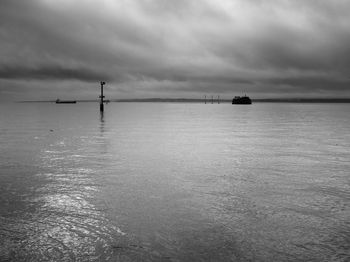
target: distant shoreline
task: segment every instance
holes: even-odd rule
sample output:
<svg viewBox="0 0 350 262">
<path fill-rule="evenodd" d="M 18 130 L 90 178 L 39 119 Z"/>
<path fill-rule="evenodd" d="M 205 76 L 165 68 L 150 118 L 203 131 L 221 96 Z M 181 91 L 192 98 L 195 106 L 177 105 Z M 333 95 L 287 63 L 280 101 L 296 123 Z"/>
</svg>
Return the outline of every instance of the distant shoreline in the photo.
<svg viewBox="0 0 350 262">
<path fill-rule="evenodd" d="M 270 98 L 268 99 L 252 99 L 253 103 L 350 103 L 350 98 Z M 135 102 L 139 102 L 146 103 L 144 102 L 174 103 L 205 103 L 205 99 L 194 99 L 174 98 L 176 99 L 170 98 L 147 98 L 143 99 L 110 99 L 109 102 L 117 102 L 122 103 Z M 15 101 L 18 103 L 53 103 L 57 100 L 51 100 L 33 101 L 27 100 L 29 101 Z M 75 100 L 78 102 L 99 102 L 99 100 Z M 231 103 L 232 100 L 224 99 L 220 99 L 220 103 Z M 207 99 L 206 102 L 207 104 L 211 104 L 211 99 Z M 217 104 L 218 102 L 215 98 L 212 103 Z"/>
</svg>

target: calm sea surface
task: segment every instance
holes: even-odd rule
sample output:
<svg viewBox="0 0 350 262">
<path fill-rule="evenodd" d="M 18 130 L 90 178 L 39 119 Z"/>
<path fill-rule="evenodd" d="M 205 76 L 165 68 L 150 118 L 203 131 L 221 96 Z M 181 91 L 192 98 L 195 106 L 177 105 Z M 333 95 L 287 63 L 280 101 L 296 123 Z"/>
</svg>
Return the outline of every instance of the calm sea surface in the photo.
<svg viewBox="0 0 350 262">
<path fill-rule="evenodd" d="M 259 103 L 248 106 L 221 104 L 109 103 L 104 114 L 100 116 L 98 103 L 79 103 L 75 105 L 59 105 L 52 103 L 0 104 L 0 261 L 350 261 L 350 104 L 279 104 Z"/>
</svg>

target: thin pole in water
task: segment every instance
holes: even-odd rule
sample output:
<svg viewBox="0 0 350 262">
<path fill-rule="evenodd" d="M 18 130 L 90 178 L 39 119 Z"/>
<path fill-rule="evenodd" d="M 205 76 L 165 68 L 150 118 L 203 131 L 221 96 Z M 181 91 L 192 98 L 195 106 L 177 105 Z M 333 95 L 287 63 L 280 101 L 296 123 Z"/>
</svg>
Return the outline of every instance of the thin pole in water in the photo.
<svg viewBox="0 0 350 262">
<path fill-rule="evenodd" d="M 100 82 L 101 88 L 101 95 L 99 96 L 100 98 L 100 112 L 103 112 L 104 111 L 104 107 L 103 103 L 104 101 L 104 97 L 105 97 L 103 93 L 103 87 L 106 83 L 102 81 Z"/>
</svg>

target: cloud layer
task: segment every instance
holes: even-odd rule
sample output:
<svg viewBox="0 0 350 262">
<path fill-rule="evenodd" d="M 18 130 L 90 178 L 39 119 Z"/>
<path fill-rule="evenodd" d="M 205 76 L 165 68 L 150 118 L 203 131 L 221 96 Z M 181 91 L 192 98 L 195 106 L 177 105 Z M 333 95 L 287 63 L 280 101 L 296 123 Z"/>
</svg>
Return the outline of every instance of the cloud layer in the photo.
<svg viewBox="0 0 350 262">
<path fill-rule="evenodd" d="M 316 96 L 350 96 L 350 26 L 350 2 L 345 0 L 276 1 L 256 0 L 185 0 L 79 0 L 73 1 L 33 0 L 29 1 L 11 0 L 1 0 L 0 5 L 0 99 L 39 97 L 48 98 L 67 94 L 68 85 L 80 98 L 95 98 L 99 80 L 107 80 L 110 96 L 117 98 L 148 97 L 201 97 L 205 94 L 217 94 L 228 97 L 245 92 L 257 97 Z"/>
</svg>

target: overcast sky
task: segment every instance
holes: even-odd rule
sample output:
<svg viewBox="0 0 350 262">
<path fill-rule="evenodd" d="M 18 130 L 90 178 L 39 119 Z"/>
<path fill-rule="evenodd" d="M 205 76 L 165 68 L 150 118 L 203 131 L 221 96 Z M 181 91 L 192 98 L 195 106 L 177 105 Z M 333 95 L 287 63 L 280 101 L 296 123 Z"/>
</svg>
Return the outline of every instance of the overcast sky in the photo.
<svg viewBox="0 0 350 262">
<path fill-rule="evenodd" d="M 0 100 L 47 99 L 65 98 L 84 99 L 97 99 L 99 90 L 99 80 L 107 81 L 106 94 L 108 98 L 174 97 L 200 98 L 206 95 L 219 95 L 226 98 L 246 93 L 254 98 L 275 97 L 350 97 L 350 0 L 153 0 L 0 0 Z"/>
</svg>

